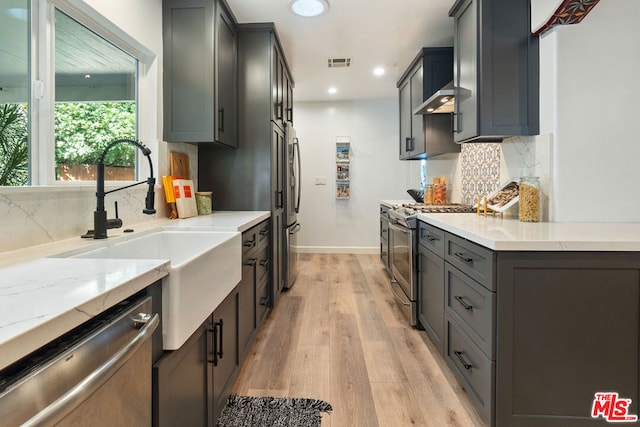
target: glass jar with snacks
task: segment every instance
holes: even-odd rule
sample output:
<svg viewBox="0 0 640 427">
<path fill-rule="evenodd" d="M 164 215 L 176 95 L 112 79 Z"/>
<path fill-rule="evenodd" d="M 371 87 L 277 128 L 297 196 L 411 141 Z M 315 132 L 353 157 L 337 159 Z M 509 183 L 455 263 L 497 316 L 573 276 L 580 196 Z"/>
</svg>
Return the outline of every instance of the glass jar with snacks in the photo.
<svg viewBox="0 0 640 427">
<path fill-rule="evenodd" d="M 437 177 L 433 179 L 433 204 L 447 204 L 446 198 L 447 200 L 446 187 L 446 177 Z"/>
<path fill-rule="evenodd" d="M 425 187 L 424 192 L 424 197 L 423 202 L 426 204 L 433 204 L 433 185 L 428 183 Z"/>
<path fill-rule="evenodd" d="M 519 187 L 519 220 L 523 222 L 539 222 L 541 214 L 541 201 L 540 182 L 538 177 L 530 176 L 521 177 Z"/>
</svg>

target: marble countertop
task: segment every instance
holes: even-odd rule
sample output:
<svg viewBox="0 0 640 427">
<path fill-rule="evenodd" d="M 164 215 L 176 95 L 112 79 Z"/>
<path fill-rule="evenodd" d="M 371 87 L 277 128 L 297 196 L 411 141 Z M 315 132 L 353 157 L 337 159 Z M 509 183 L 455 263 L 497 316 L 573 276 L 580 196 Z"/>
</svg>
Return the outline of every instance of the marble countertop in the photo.
<svg viewBox="0 0 640 427">
<path fill-rule="evenodd" d="M 165 276 L 170 272 L 169 260 L 137 259 L 108 259 L 46 258 L 63 254 L 69 255 L 112 244 L 163 229 L 222 231 L 244 231 L 270 217 L 269 211 L 241 211 L 235 212 L 215 212 L 210 215 L 177 220 L 159 219 L 136 225 L 134 233 L 124 233 L 122 229 L 108 230 L 109 238 L 102 240 L 82 239 L 78 237 L 0 254 L 0 339 L 0 370 L 15 361 Z"/>
<path fill-rule="evenodd" d="M 436 213 L 432 214 L 418 214 L 418 219 L 491 249 L 501 251 L 640 251 L 640 223 L 554 223 L 550 222 L 526 223 L 513 218 L 503 218 L 491 216 L 484 217 L 473 214 L 451 213 Z"/>
<path fill-rule="evenodd" d="M 169 262 L 165 260 L 62 259 L 43 258 L 1 269 L 2 279 L 0 286 L 0 369 L 5 367 L 119 302 L 167 275 L 169 270 Z"/>
</svg>

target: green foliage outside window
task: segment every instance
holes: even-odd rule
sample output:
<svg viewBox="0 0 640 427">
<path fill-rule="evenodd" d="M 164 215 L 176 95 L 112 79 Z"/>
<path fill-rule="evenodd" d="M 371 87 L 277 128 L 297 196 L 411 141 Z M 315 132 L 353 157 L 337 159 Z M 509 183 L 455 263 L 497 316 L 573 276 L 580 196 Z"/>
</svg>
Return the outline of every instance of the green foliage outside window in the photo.
<svg viewBox="0 0 640 427">
<path fill-rule="evenodd" d="M 76 165 L 81 164 L 95 164 L 106 146 L 114 140 L 124 138 L 135 139 L 136 121 L 136 107 L 135 102 L 103 102 L 99 103 L 56 103 L 55 110 L 56 164 Z M 124 144 L 120 144 L 111 149 L 105 159 L 105 166 L 111 166 L 135 168 L 135 147 Z"/>
<path fill-rule="evenodd" d="M 28 125 L 27 127 L 28 116 L 25 104 L 4 104 L 0 106 L 0 186 L 18 186 L 27 185 L 29 180 L 28 155 Z"/>
</svg>

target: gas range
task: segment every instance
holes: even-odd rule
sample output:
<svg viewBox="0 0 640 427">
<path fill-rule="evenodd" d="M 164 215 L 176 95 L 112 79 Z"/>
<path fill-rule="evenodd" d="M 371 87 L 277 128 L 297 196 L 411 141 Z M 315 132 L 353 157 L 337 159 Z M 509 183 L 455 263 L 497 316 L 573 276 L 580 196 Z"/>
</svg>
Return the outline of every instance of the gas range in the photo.
<svg viewBox="0 0 640 427">
<path fill-rule="evenodd" d="M 389 217 L 408 228 L 415 228 L 417 220 L 415 216 L 419 213 L 473 213 L 477 211 L 470 205 L 458 204 L 426 204 L 417 203 L 413 204 L 402 204 L 394 205 L 389 211 Z"/>
</svg>

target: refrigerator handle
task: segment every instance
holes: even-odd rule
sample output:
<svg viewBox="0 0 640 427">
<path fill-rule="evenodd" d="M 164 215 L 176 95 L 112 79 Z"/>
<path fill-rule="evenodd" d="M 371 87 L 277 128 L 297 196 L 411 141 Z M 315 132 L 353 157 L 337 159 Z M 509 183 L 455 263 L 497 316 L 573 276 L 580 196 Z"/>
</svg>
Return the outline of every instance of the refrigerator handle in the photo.
<svg viewBox="0 0 640 427">
<path fill-rule="evenodd" d="M 299 142 L 298 138 L 294 138 L 294 156 L 297 152 L 297 166 L 298 164 L 297 173 L 297 199 L 295 209 L 295 213 L 299 213 L 300 204 L 301 188 L 301 162 L 299 146 Z"/>
</svg>

